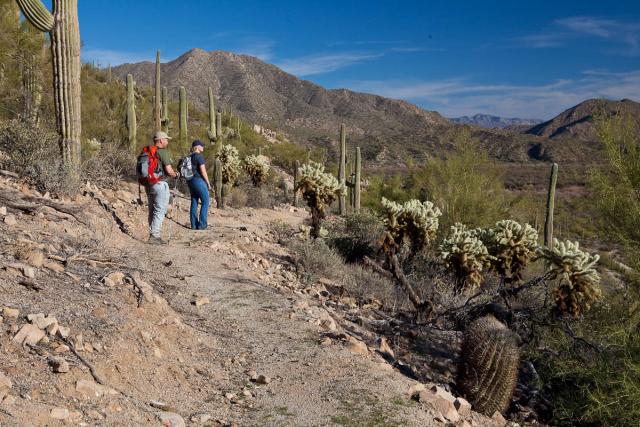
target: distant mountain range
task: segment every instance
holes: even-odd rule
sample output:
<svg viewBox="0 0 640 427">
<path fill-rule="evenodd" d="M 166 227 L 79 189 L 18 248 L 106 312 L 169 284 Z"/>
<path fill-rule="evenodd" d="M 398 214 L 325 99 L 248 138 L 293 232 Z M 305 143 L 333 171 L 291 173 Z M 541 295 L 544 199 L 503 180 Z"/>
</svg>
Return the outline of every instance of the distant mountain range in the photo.
<svg viewBox="0 0 640 427">
<path fill-rule="evenodd" d="M 477 125 L 486 128 L 504 128 L 528 126 L 529 127 L 536 125 L 542 122 L 542 120 L 536 119 L 506 118 L 485 114 L 475 114 L 473 117 L 465 116 L 449 119 L 455 123 L 462 124 Z"/>
<path fill-rule="evenodd" d="M 460 137 L 468 138 L 470 142 L 486 148 L 489 154 L 499 160 L 519 163 L 534 160 L 551 160 L 564 162 L 587 161 L 593 159 L 598 148 L 592 133 L 591 118 L 600 104 L 597 100 L 587 101 L 547 122 L 539 124 L 529 120 L 496 118 L 486 115 L 477 115 L 469 119 L 480 126 L 463 126 L 443 117 L 437 112 L 425 110 L 407 102 L 343 89 L 328 90 L 314 83 L 300 79 L 254 57 L 221 51 L 208 52 L 201 49 L 193 49 L 174 60 L 161 65 L 163 86 L 167 86 L 171 97 L 178 98 L 178 88 L 183 85 L 187 90 L 189 101 L 204 110 L 207 104 L 207 88 L 212 86 L 219 108 L 231 109 L 245 120 L 285 132 L 293 141 L 310 146 L 319 146 L 326 149 L 331 157 L 335 158 L 340 124 L 346 123 L 349 149 L 360 146 L 368 165 L 401 166 L 409 158 L 419 161 L 431 157 L 444 155 Z M 132 73 L 138 85 L 152 85 L 155 71 L 152 61 L 133 64 L 125 64 L 112 69 L 116 75 L 122 78 Z M 607 101 L 608 109 L 626 108 L 640 120 L 640 111 L 634 101 Z M 565 135 L 561 143 L 554 142 L 558 135 Z"/>
</svg>

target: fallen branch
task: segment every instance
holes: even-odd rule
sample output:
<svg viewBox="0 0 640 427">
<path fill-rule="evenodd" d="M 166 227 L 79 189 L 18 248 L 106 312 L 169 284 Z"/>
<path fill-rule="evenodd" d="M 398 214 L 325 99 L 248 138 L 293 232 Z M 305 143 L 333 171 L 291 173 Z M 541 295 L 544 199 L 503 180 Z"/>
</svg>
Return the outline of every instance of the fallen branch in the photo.
<svg viewBox="0 0 640 427">
<path fill-rule="evenodd" d="M 23 196 L 20 192 L 14 191 L 0 190 L 0 202 L 10 208 L 20 210 L 27 213 L 38 213 L 44 205 L 56 211 L 74 218 L 81 223 L 89 227 L 90 224 L 87 218 L 82 214 L 84 208 L 75 206 L 71 207 L 58 203 L 46 198 L 30 196 Z"/>
<path fill-rule="evenodd" d="M 365 256 L 363 259 L 363 263 L 364 265 L 369 267 L 377 273 L 384 277 L 391 279 L 394 279 L 393 274 L 389 271 L 385 269 L 369 257 Z"/>
<path fill-rule="evenodd" d="M 98 373 L 95 369 L 93 365 L 81 356 L 76 349 L 74 344 L 70 340 L 66 338 L 60 338 L 70 349 L 75 356 L 88 368 L 95 381 L 100 384 L 107 386 L 106 382 Z"/>
<path fill-rule="evenodd" d="M 98 202 L 101 207 L 110 214 L 118 226 L 121 232 L 127 235 L 131 236 L 131 232 L 128 226 L 123 219 L 119 217 L 115 210 L 108 202 L 104 200 L 100 197 L 93 191 L 87 188 L 86 187 L 83 194 L 89 196 Z"/>
</svg>

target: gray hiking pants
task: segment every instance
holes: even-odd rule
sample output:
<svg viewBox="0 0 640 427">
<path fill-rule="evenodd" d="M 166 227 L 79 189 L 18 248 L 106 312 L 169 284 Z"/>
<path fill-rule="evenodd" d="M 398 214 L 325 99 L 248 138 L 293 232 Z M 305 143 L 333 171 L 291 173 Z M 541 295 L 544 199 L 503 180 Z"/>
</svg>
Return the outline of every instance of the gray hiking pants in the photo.
<svg viewBox="0 0 640 427">
<path fill-rule="evenodd" d="M 148 219 L 150 235 L 159 238 L 161 237 L 161 229 L 168 207 L 170 197 L 169 184 L 165 181 L 161 181 L 153 186 L 145 186 L 148 199 L 148 204 L 149 212 Z"/>
</svg>

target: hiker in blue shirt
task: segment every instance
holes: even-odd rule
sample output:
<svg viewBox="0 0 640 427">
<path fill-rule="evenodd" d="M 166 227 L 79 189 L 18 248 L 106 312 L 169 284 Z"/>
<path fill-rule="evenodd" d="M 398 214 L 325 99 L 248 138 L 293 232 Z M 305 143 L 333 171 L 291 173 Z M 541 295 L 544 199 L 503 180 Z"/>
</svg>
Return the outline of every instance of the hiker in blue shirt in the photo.
<svg viewBox="0 0 640 427">
<path fill-rule="evenodd" d="M 191 160 L 193 172 L 193 178 L 187 181 L 191 196 L 190 219 L 192 229 L 197 230 L 204 230 L 208 228 L 207 220 L 210 201 L 209 193 L 212 189 L 207 173 L 205 165 L 205 159 L 202 153 L 204 150 L 204 143 L 199 140 L 195 140 L 192 144 L 192 149 Z M 198 216 L 198 203 L 201 203 L 200 212 Z"/>
</svg>

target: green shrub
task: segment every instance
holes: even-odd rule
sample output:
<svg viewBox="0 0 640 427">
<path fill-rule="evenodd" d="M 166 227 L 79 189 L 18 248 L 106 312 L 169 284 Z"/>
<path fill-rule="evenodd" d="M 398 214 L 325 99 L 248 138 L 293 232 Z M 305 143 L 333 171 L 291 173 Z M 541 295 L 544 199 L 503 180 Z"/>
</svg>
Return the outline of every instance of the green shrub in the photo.
<svg viewBox="0 0 640 427">
<path fill-rule="evenodd" d="M 328 224 L 328 234 L 327 243 L 341 254 L 345 258 L 347 262 L 352 262 L 361 260 L 366 256 L 373 256 L 376 250 L 383 232 L 383 224 L 381 220 L 369 210 L 363 209 L 358 213 L 352 212 Z"/>
</svg>

